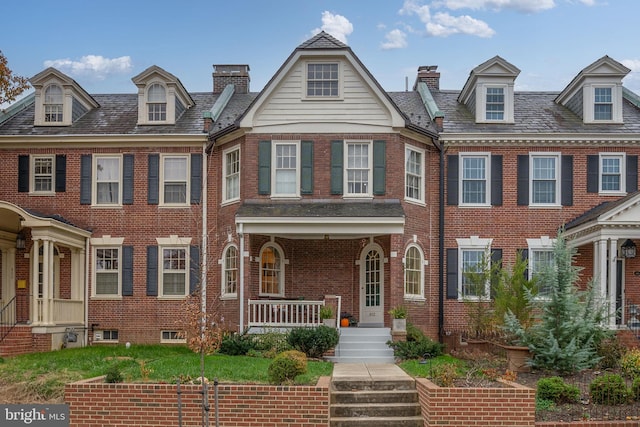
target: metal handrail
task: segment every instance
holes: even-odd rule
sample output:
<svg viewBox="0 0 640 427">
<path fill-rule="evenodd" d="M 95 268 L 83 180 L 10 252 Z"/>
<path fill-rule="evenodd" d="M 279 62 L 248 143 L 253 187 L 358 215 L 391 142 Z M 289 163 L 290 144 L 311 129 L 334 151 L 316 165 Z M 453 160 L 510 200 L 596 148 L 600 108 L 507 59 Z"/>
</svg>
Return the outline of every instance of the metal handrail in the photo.
<svg viewBox="0 0 640 427">
<path fill-rule="evenodd" d="M 16 297 L 14 296 L 11 300 L 0 309 L 0 343 L 2 342 L 15 326 L 17 324 L 16 307 Z"/>
</svg>

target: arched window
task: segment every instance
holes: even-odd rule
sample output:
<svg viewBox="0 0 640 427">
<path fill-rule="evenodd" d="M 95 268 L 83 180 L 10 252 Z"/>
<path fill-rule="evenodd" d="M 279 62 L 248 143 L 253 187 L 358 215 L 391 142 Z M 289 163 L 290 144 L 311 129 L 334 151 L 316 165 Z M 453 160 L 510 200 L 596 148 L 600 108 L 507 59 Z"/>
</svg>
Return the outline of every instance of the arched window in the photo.
<svg viewBox="0 0 640 427">
<path fill-rule="evenodd" d="M 406 250 L 404 262 L 404 293 L 406 298 L 424 298 L 424 290 L 423 255 L 421 249 L 415 245 L 410 245 Z"/>
<path fill-rule="evenodd" d="M 148 121 L 166 121 L 166 108 L 167 104 L 166 97 L 166 90 L 161 84 L 155 83 L 150 86 L 147 93 Z"/>
<path fill-rule="evenodd" d="M 260 257 L 260 295 L 273 296 L 284 296 L 284 265 L 282 251 L 275 243 L 269 243 L 263 247 Z"/>
<path fill-rule="evenodd" d="M 53 84 L 47 87 L 45 91 L 44 102 L 44 121 L 51 123 L 58 123 L 63 121 L 63 94 L 62 89 L 59 85 Z"/>
<path fill-rule="evenodd" d="M 223 275 L 222 296 L 229 298 L 237 297 L 238 276 L 239 272 L 238 265 L 238 250 L 235 245 L 231 245 L 226 248 L 223 257 Z"/>
</svg>

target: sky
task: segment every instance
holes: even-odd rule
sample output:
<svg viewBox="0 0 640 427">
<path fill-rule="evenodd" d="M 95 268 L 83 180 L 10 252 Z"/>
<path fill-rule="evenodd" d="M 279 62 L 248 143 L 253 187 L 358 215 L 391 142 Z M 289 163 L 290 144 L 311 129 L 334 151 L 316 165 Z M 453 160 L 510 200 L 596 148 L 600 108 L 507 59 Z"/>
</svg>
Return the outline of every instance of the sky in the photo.
<svg viewBox="0 0 640 427">
<path fill-rule="evenodd" d="M 154 0 L 103 1 L 71 0 L 23 0 L 12 4 L 15 11 L 0 27 L 0 48 L 15 74 L 30 78 L 51 65 L 70 76 L 91 94 L 137 92 L 131 78 L 154 64 L 175 75 L 190 93 L 211 91 L 213 64 L 246 64 L 250 65 L 250 91 L 260 91 L 298 45 L 323 30 L 350 46 L 355 54 L 386 91 L 402 91 L 414 84 L 418 65 L 438 65 L 441 89 L 460 90 L 474 67 L 497 55 L 522 70 L 516 81 L 516 91 L 560 91 L 584 68 L 606 54 L 632 70 L 623 81 L 624 86 L 640 95 L 640 47 L 637 21 L 640 17 L 640 0 L 232 0 Z"/>
</svg>

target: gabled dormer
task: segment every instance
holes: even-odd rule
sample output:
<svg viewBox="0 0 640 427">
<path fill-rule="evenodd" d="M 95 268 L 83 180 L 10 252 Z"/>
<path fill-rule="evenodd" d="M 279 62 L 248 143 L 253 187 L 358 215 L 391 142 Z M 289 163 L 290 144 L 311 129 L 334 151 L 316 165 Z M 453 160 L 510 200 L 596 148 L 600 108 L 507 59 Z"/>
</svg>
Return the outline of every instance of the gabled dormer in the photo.
<svg viewBox="0 0 640 427">
<path fill-rule="evenodd" d="M 514 81 L 519 74 L 520 70 L 499 56 L 495 56 L 472 70 L 458 98 L 458 102 L 463 104 L 475 115 L 476 123 L 514 123 Z"/>
<path fill-rule="evenodd" d="M 158 125 L 175 124 L 176 122 L 185 111 L 196 104 L 177 77 L 157 66 L 151 66 L 136 76 L 131 79 L 138 88 L 138 125 Z"/>
<path fill-rule="evenodd" d="M 604 56 L 582 70 L 556 98 L 555 102 L 567 108 L 583 119 L 584 124 L 600 124 L 604 123 L 619 124 L 623 123 L 622 105 L 623 95 L 622 80 L 631 70 L 608 56 Z"/>
<path fill-rule="evenodd" d="M 35 111 L 34 126 L 69 126 L 89 111 L 99 107 L 98 103 L 76 82 L 68 76 L 54 68 L 49 67 L 29 80 L 35 91 Z"/>
</svg>

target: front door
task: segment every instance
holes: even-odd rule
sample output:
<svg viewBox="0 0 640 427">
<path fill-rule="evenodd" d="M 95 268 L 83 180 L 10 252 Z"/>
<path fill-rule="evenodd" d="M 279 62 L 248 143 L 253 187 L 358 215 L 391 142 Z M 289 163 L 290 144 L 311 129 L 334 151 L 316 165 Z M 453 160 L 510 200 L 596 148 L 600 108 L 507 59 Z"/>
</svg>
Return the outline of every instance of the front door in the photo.
<svg viewBox="0 0 640 427">
<path fill-rule="evenodd" d="M 383 312 L 384 304 L 384 297 L 383 293 L 384 287 L 384 258 L 381 247 L 375 244 L 371 244 L 363 249 L 360 261 L 360 313 L 359 326 L 364 327 L 382 327 L 384 324 L 384 316 Z"/>
</svg>

